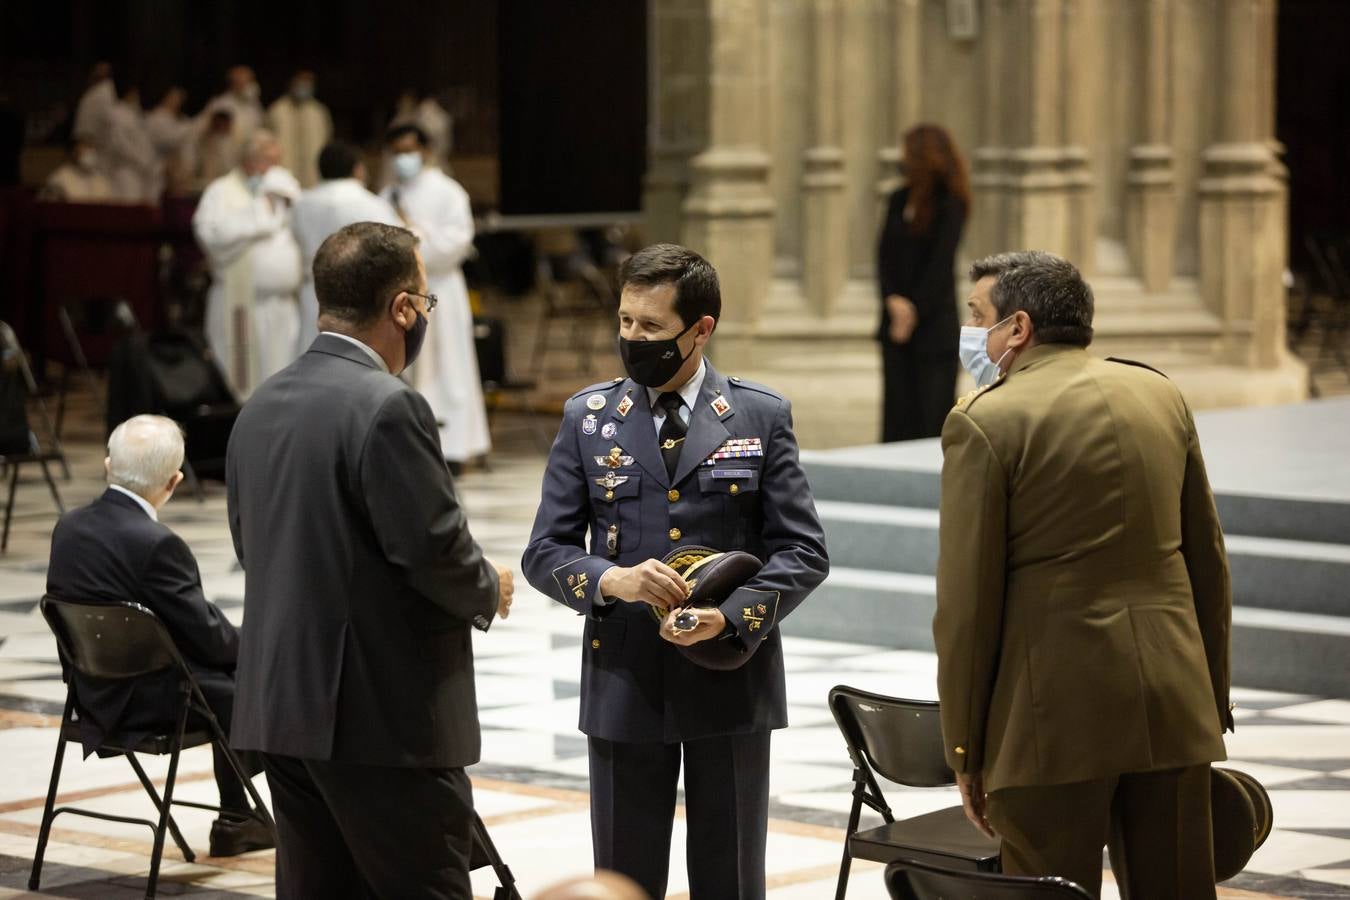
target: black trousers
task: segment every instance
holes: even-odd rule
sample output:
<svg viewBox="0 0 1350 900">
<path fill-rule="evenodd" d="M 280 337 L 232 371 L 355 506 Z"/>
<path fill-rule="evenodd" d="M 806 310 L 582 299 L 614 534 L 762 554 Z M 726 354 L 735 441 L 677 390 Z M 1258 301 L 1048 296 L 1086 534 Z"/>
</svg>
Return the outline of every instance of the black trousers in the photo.
<svg viewBox="0 0 1350 900">
<path fill-rule="evenodd" d="M 471 784 L 463 768 L 439 769 L 407 768 L 309 760 L 264 753 L 263 760 L 272 797 L 279 838 L 276 861 L 276 887 L 279 900 L 318 898 L 396 898 L 400 900 L 472 900 L 468 870 L 472 845 L 473 812 Z"/>
<path fill-rule="evenodd" d="M 230 732 L 234 694 L 234 683 L 231 677 L 217 673 L 206 674 L 196 671 L 195 676 L 203 696 L 224 733 L 228 736 Z M 213 743 L 213 768 L 223 810 L 246 814 L 251 808 L 251 804 L 243 786 L 220 749 Z M 235 755 L 247 775 L 251 777 L 263 770 L 258 754 L 251 751 L 235 751 Z"/>
<path fill-rule="evenodd" d="M 612 742 L 592 737 L 588 739 L 591 789 L 591 812 L 595 867 L 617 871 L 635 880 L 655 900 L 665 897 L 678 781 L 683 756 L 687 834 L 687 865 L 690 900 L 761 900 L 765 895 L 765 854 L 768 812 L 770 731 L 693 740 L 681 744 Z"/>
<path fill-rule="evenodd" d="M 933 352 L 916 350 L 907 345 L 898 345 L 883 341 L 881 345 L 884 383 L 882 442 L 938 437 L 944 421 L 954 404 L 958 361 L 956 350 Z"/>
</svg>

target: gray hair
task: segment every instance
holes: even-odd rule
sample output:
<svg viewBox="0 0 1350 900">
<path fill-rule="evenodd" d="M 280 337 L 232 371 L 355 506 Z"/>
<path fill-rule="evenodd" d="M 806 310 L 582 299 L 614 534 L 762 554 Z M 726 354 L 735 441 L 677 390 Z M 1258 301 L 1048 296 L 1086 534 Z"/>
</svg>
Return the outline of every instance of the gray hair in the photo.
<svg viewBox="0 0 1350 900">
<path fill-rule="evenodd" d="M 119 424 L 112 433 L 108 442 L 109 468 L 109 482 L 145 497 L 164 487 L 181 467 L 184 459 L 184 442 L 183 435 L 177 423 L 163 416 L 151 415 L 138 415 Z"/>
<path fill-rule="evenodd" d="M 1033 323 L 1035 339 L 1042 343 L 1063 343 L 1086 347 L 1091 343 L 1093 332 L 1094 300 L 1092 290 L 1075 267 L 1062 257 L 1042 251 L 1019 251 L 993 255 L 977 261 L 970 268 L 970 278 L 974 282 L 990 276 L 997 278 L 989 296 L 996 313 L 996 320 L 1001 321 L 1019 310 L 1026 312 Z"/>
</svg>

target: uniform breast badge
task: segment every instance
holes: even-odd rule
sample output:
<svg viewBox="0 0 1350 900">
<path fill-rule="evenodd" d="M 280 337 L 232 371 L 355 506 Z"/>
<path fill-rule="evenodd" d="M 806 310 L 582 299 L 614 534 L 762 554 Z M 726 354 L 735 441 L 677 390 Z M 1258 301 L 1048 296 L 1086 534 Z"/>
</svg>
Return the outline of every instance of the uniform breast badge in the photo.
<svg viewBox="0 0 1350 900">
<path fill-rule="evenodd" d="M 719 395 L 712 400 L 710 404 L 715 414 L 721 417 L 731 411 L 731 407 L 725 396 Z"/>
<path fill-rule="evenodd" d="M 604 477 L 594 478 L 595 483 L 609 491 L 624 484 L 629 480 L 629 476 L 622 476 L 618 475 L 611 469 L 605 473 Z"/>
<path fill-rule="evenodd" d="M 621 417 L 625 417 L 631 409 L 633 405 L 633 402 L 631 396 L 626 395 L 618 402 L 616 409 L 617 414 Z"/>
<path fill-rule="evenodd" d="M 588 396 L 586 403 L 587 408 L 591 410 L 596 411 L 603 409 L 606 404 L 606 397 L 602 394 L 597 393 Z"/>
<path fill-rule="evenodd" d="M 597 427 L 597 420 L 594 414 L 589 414 L 582 420 L 581 427 L 584 434 L 589 435 L 595 434 Z"/>
<path fill-rule="evenodd" d="M 593 457 L 597 465 L 612 469 L 631 466 L 634 462 L 634 458 L 630 455 L 623 454 L 622 450 L 618 447 L 613 447 L 606 456 L 597 456 Z"/>
<path fill-rule="evenodd" d="M 607 422 L 602 426 L 601 431 L 602 438 L 609 440 L 613 439 L 617 432 L 617 425 L 613 422 Z"/>
</svg>

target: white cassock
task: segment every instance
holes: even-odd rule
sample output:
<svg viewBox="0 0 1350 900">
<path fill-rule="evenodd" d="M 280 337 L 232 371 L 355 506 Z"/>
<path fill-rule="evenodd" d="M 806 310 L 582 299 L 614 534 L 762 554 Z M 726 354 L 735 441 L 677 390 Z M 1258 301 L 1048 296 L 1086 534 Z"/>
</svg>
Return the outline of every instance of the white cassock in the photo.
<svg viewBox="0 0 1350 900">
<path fill-rule="evenodd" d="M 101 153 L 116 197 L 120 202 L 138 204 L 156 204 L 160 201 L 157 190 L 162 184 L 162 165 L 151 141 L 140 108 L 120 100 L 110 108 L 107 115 L 107 144 Z"/>
<path fill-rule="evenodd" d="M 78 102 L 72 125 L 72 136 L 88 139 L 98 151 L 103 151 L 106 145 L 108 124 L 107 119 L 108 113 L 112 106 L 118 102 L 112 79 L 105 79 L 87 89 Z"/>
<path fill-rule="evenodd" d="M 266 173 L 257 194 L 251 193 L 242 170 L 236 169 L 213 181 L 203 194 L 193 218 L 193 229 L 211 264 L 212 284 L 207 298 L 206 329 L 208 344 L 239 399 L 244 401 L 261 382 L 294 360 L 299 321 L 297 294 L 300 281 L 300 253 L 290 227 L 290 204 L 269 201 L 268 193 L 298 198 L 298 182 L 284 169 L 274 166 Z"/>
<path fill-rule="evenodd" d="M 371 221 L 403 227 L 403 223 L 386 200 L 372 193 L 356 178 L 346 178 L 326 181 L 302 193 L 293 210 L 292 226 L 301 254 L 303 278 L 300 294 L 300 327 L 296 355 L 304 352 L 317 335 L 318 304 L 313 281 L 313 262 L 318 249 L 325 239 L 346 225 L 364 221 Z"/>
<path fill-rule="evenodd" d="M 460 185 L 437 168 L 428 166 L 410 181 L 386 187 L 381 193 L 403 216 L 420 239 L 419 248 L 426 267 L 430 292 L 439 297 L 420 356 L 407 377 L 426 399 L 438 421 L 443 454 L 447 460 L 461 462 L 485 453 L 491 448 L 473 336 L 472 316 L 461 265 L 472 248 L 474 229 L 469 197 Z"/>
<path fill-rule="evenodd" d="M 172 113 L 162 107 L 157 107 L 145 116 L 146 131 L 160 163 L 160 176 L 158 180 L 156 193 L 162 195 L 168 173 L 174 173 L 177 181 L 186 174 L 189 151 L 196 129 L 195 123 L 186 116 Z"/>
<path fill-rule="evenodd" d="M 230 149 L 231 157 L 229 161 L 232 168 L 239 164 L 244 144 L 253 133 L 263 126 L 265 119 L 264 110 L 257 99 L 250 97 L 242 97 L 228 91 L 209 101 L 199 117 L 204 123 L 209 121 L 213 113 L 222 109 L 230 113 L 232 123 Z"/>
<path fill-rule="evenodd" d="M 297 101 L 289 96 L 284 96 L 272 104 L 267 111 L 268 121 L 282 148 L 282 164 L 295 175 L 302 187 L 310 188 L 319 182 L 318 159 L 320 152 L 331 138 L 333 130 L 331 116 L 327 107 L 313 98 Z"/>
</svg>

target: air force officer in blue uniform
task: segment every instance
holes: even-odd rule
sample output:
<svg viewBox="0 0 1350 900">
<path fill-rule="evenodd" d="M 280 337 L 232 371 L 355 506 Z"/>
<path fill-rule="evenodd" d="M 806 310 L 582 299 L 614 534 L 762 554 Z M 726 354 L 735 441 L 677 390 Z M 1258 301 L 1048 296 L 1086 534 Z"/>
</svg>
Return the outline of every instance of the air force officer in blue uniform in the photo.
<svg viewBox="0 0 1350 900">
<path fill-rule="evenodd" d="M 620 349 L 629 378 L 587 388 L 568 400 L 544 478 L 541 503 L 522 565 L 531 585 L 584 615 L 580 728 L 588 737 L 595 866 L 628 874 L 656 899 L 665 896 L 678 775 L 684 765 L 688 872 L 692 900 L 763 897 L 771 730 L 787 726 L 783 657 L 778 624 L 825 578 L 828 568 L 823 534 L 800 462 L 787 399 L 767 388 L 721 375 L 702 357 L 722 307 L 716 272 L 701 256 L 674 244 L 656 244 L 635 254 L 621 268 Z M 749 551 L 764 563 L 760 573 L 716 608 L 698 609 L 698 626 L 685 632 L 674 627 L 675 610 L 688 594 L 682 578 L 660 560 L 684 545 Z M 741 667 L 713 672 L 688 661 L 674 645 L 724 640 L 747 655 Z"/>
</svg>

